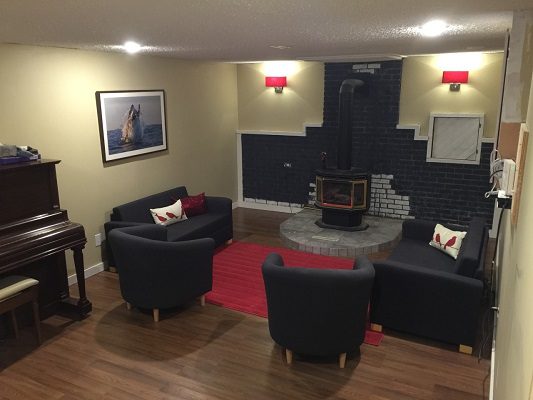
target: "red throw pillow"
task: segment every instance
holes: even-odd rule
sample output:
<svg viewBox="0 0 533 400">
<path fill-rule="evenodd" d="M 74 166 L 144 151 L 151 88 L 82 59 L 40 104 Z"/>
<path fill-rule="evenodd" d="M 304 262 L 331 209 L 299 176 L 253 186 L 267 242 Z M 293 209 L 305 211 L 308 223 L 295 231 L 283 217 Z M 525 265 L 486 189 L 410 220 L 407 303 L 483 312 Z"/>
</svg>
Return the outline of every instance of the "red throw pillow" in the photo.
<svg viewBox="0 0 533 400">
<path fill-rule="evenodd" d="M 186 216 L 189 217 L 202 214 L 207 213 L 207 208 L 205 198 L 205 193 L 201 193 L 197 195 L 181 198 L 181 202 Z"/>
</svg>

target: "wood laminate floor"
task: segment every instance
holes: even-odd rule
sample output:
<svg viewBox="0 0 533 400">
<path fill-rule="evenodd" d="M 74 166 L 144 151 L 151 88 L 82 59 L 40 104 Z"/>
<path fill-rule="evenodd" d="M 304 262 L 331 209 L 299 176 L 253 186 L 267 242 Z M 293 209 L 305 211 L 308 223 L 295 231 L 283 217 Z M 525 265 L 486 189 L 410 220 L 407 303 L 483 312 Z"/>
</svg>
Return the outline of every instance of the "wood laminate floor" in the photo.
<svg viewBox="0 0 533 400">
<path fill-rule="evenodd" d="M 276 399 L 453 400 L 483 399 L 483 393 L 488 391 L 489 362 L 456 352 L 448 346 L 387 332 L 380 347 L 362 344 L 360 357 L 348 358 L 346 368 L 339 369 L 335 360 L 308 360 L 296 356 L 292 366 L 285 364 L 283 352 L 269 337 L 267 320 L 207 304 L 204 308 L 195 301 L 185 307 L 162 314 L 160 323 L 154 323 L 150 314 L 135 310 L 128 311 L 120 296 L 117 274 L 104 272 L 87 279 L 87 289 L 94 308 L 91 316 L 82 321 L 72 321 L 60 316 L 54 316 L 42 322 L 44 342 L 40 348 L 35 348 L 32 326 L 22 329 L 20 339 L 5 338 L 0 341 L 0 399 L 229 399 Z M 235 214 L 235 239 L 276 246 L 280 245 L 276 226 L 289 215 L 255 210 L 236 209 Z"/>
</svg>

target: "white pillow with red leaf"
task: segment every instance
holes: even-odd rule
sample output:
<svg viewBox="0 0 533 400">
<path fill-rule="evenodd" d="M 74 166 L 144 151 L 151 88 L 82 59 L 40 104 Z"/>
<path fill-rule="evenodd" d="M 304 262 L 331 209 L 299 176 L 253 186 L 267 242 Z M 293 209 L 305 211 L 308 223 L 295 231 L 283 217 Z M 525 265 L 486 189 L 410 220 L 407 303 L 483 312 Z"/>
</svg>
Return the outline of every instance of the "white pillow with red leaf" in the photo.
<svg viewBox="0 0 533 400">
<path fill-rule="evenodd" d="M 444 252 L 449 255 L 456 260 L 463 240 L 467 232 L 461 231 L 454 231 L 447 228 L 440 224 L 436 224 L 432 239 L 429 244 L 434 247 Z"/>
<path fill-rule="evenodd" d="M 170 206 L 160 208 L 150 209 L 153 218 L 155 223 L 161 225 L 165 226 L 173 224 L 187 219 L 180 200 L 178 200 Z"/>
</svg>

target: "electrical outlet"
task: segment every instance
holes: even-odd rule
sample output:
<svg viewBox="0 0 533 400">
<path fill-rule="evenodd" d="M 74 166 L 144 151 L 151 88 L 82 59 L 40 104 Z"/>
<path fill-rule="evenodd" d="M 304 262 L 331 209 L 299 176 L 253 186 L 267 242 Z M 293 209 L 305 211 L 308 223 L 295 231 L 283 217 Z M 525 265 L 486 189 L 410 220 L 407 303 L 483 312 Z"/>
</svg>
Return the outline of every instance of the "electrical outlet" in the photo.
<svg viewBox="0 0 533 400">
<path fill-rule="evenodd" d="M 102 242 L 102 234 L 100 233 L 96 234 L 95 235 L 95 243 L 96 247 L 97 247 L 101 246 Z"/>
<path fill-rule="evenodd" d="M 283 165 L 284 168 L 292 168 L 292 163 L 290 162 L 284 162 Z"/>
</svg>

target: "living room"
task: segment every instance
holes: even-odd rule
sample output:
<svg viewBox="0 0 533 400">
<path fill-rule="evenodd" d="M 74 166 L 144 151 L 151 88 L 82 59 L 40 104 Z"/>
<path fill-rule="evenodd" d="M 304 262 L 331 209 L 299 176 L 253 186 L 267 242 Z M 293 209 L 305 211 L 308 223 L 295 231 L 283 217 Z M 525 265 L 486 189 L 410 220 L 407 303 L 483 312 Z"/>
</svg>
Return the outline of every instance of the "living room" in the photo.
<svg viewBox="0 0 533 400">
<path fill-rule="evenodd" d="M 249 207 L 283 211 L 305 203 L 310 181 L 306 175 L 303 183 L 292 177 L 302 164 L 291 155 L 262 153 L 266 157 L 257 161 L 276 164 L 271 180 L 282 180 L 286 188 L 299 187 L 287 197 L 276 193 L 266 193 L 246 180 L 248 152 L 270 140 L 266 148 L 291 150 L 282 140 L 306 140 L 320 134 L 327 110 L 325 98 L 326 72 L 336 64 L 326 58 L 295 62 L 296 72 L 287 76 L 287 86 L 281 95 L 264 86 L 263 63 L 234 63 L 217 61 L 224 57 L 182 59 L 146 54 L 127 55 L 121 52 L 63 48 L 15 38 L 6 34 L 0 46 L 0 104 L 4 129 L 0 137 L 1 143 L 35 146 L 46 159 L 58 159 L 57 176 L 61 208 L 68 210 L 70 220 L 83 224 L 88 240 L 84 253 L 89 299 L 91 295 L 91 277 L 104 269 L 103 250 L 95 245 L 94 236 L 102 233 L 114 206 L 181 185 L 186 186 L 190 194 L 202 193 L 231 198 L 237 207 Z M 485 114 L 482 144 L 485 163 L 498 131 L 499 97 L 504 65 L 504 39 L 501 35 L 501 48 L 481 54 L 481 64 L 470 72 L 470 82 L 462 85 L 460 92 L 452 92 L 441 82 L 442 74 L 435 50 L 397 60 L 384 57 L 340 59 L 350 70 L 355 65 L 374 65 L 376 77 L 390 63 L 402 63 L 401 81 L 397 87 L 395 134 L 425 148 L 427 143 L 418 136 L 427 136 L 430 112 Z M 496 337 L 497 358 L 493 367 L 494 399 L 530 400 L 533 371 L 533 328 L 528 308 L 533 286 L 528 239 L 532 233 L 528 225 L 531 196 L 531 162 L 526 164 L 518 225 L 513 226 L 507 212 L 503 215 L 497 261 L 502 268 L 498 329 Z M 209 358 L 209 344 L 219 348 L 218 336 L 231 335 L 233 325 L 244 324 L 247 328 L 234 334 L 236 343 L 241 339 L 245 350 L 264 362 L 254 345 L 255 329 L 265 329 L 265 338 L 261 337 L 257 345 L 261 351 L 267 349 L 271 371 L 266 375 L 253 371 L 259 386 L 282 386 L 294 399 L 300 387 L 302 398 L 315 398 L 305 388 L 315 377 L 336 382 L 336 388 L 322 393 L 322 398 L 362 398 L 355 386 L 343 391 L 343 385 L 359 372 L 356 363 L 348 364 L 349 374 L 336 372 L 335 365 L 302 363 L 302 371 L 274 372 L 287 367 L 272 346 L 267 327 L 251 317 L 212 308 L 198 323 L 210 328 L 217 311 L 222 313 L 212 337 L 200 337 L 194 346 L 170 359 L 152 342 L 145 350 L 148 354 L 152 345 L 162 369 L 190 371 L 189 379 L 207 382 L 210 370 L 216 370 L 215 361 L 194 356 L 196 351 Z M 168 147 L 166 151 L 103 163 L 95 95 L 97 91 L 147 90 L 164 89 Z M 62 345 L 46 353 L 47 344 L 66 339 L 67 343 L 79 340 L 81 346 L 88 336 L 112 356 L 100 365 L 99 372 L 109 374 L 111 381 L 119 368 L 143 371 L 143 359 L 133 356 L 133 365 L 120 367 L 112 346 L 119 346 L 119 335 L 127 336 L 130 323 L 147 331 L 153 328 L 149 316 L 141 315 L 130 321 L 121 313 L 100 311 L 106 305 L 93 302 L 99 321 L 92 316 L 67 328 L 49 328 L 57 333 L 45 341 L 44 352 L 35 359 L 35 371 L 53 369 Z M 508 71 L 523 77 L 519 85 L 520 121 L 533 126 L 533 103 L 528 87 L 531 80 L 531 51 L 520 52 L 508 65 Z M 174 382 L 170 392 L 160 392 L 160 398 L 232 398 L 218 388 L 225 382 L 216 382 L 210 392 Z M 180 314 L 159 330 L 166 336 L 177 335 L 177 340 L 165 346 L 181 345 L 194 338 L 182 333 L 204 311 L 195 309 L 193 313 Z M 424 353 L 429 357 L 436 351 L 439 373 L 448 373 L 455 360 L 468 356 L 429 345 Z M 375 398 L 453 398 L 451 392 L 434 393 L 427 388 L 417 395 L 399 389 L 394 397 L 384 389 Z M 103 302 L 107 297 L 115 303 L 120 296 L 116 278 L 111 277 L 100 290 L 98 297 Z M 8 366 L 2 365 L 1 381 L 22 378 L 25 373 L 18 360 Z M 47 398 L 45 388 L 48 384 L 32 377 L 37 383 L 25 392 L 26 397 Z M 319 165 L 320 151 L 335 152 L 327 146 L 312 148 L 310 157 Z M 156 379 L 140 373 L 132 378 L 159 388 Z M 254 390 L 246 385 L 234 398 L 247 398 Z M 374 351 L 373 363 L 377 369 L 383 356 L 378 346 Z M 247 374 L 243 367 L 226 366 L 229 374 Z M 40 350 L 32 348 L 30 340 L 25 343 L 29 359 Z M 457 222 L 464 222 L 480 209 L 474 204 L 476 211 L 457 217 Z M 417 339 L 410 336 L 399 347 L 415 346 Z M 463 388 L 462 398 L 484 398 Z M 101 397 L 120 398 L 119 392 L 102 392 Z M 106 324 L 113 327 L 117 338 L 102 329 Z M 445 207 L 461 209 L 463 204 L 449 202 Z M 57 385 L 47 397 L 60 397 Z M 262 388 L 257 397 L 269 398 L 267 389 Z M 78 387 L 64 397 L 82 395 Z M 92 386 L 107 377 L 92 377 Z M 154 396 L 154 392 L 136 394 L 142 398 Z M 435 217 L 452 219 L 443 211 Z M 491 189 L 488 180 L 481 196 Z M 65 383 L 76 377 L 65 373 Z M 270 59 L 285 59 L 279 52 Z M 254 357 L 246 361 L 253 370 Z M 291 168 L 282 168 L 284 162 L 292 163 Z M 162 371 L 164 381 L 173 379 Z M 116 385 L 124 392 L 124 381 Z M 302 375 L 290 380 L 292 372 Z M 87 330 L 76 332 L 83 323 Z M 18 31 L 6 22 L 10 32 Z M 85 348 L 75 358 L 84 357 Z M 155 337 L 147 334 L 146 339 L 155 341 Z M 463 200 L 472 207 L 470 197 Z M 292 149 L 301 149 L 300 141 Z M 493 201 L 487 212 L 492 213 Z M 481 214 L 488 215 L 485 207 Z"/>
</svg>

